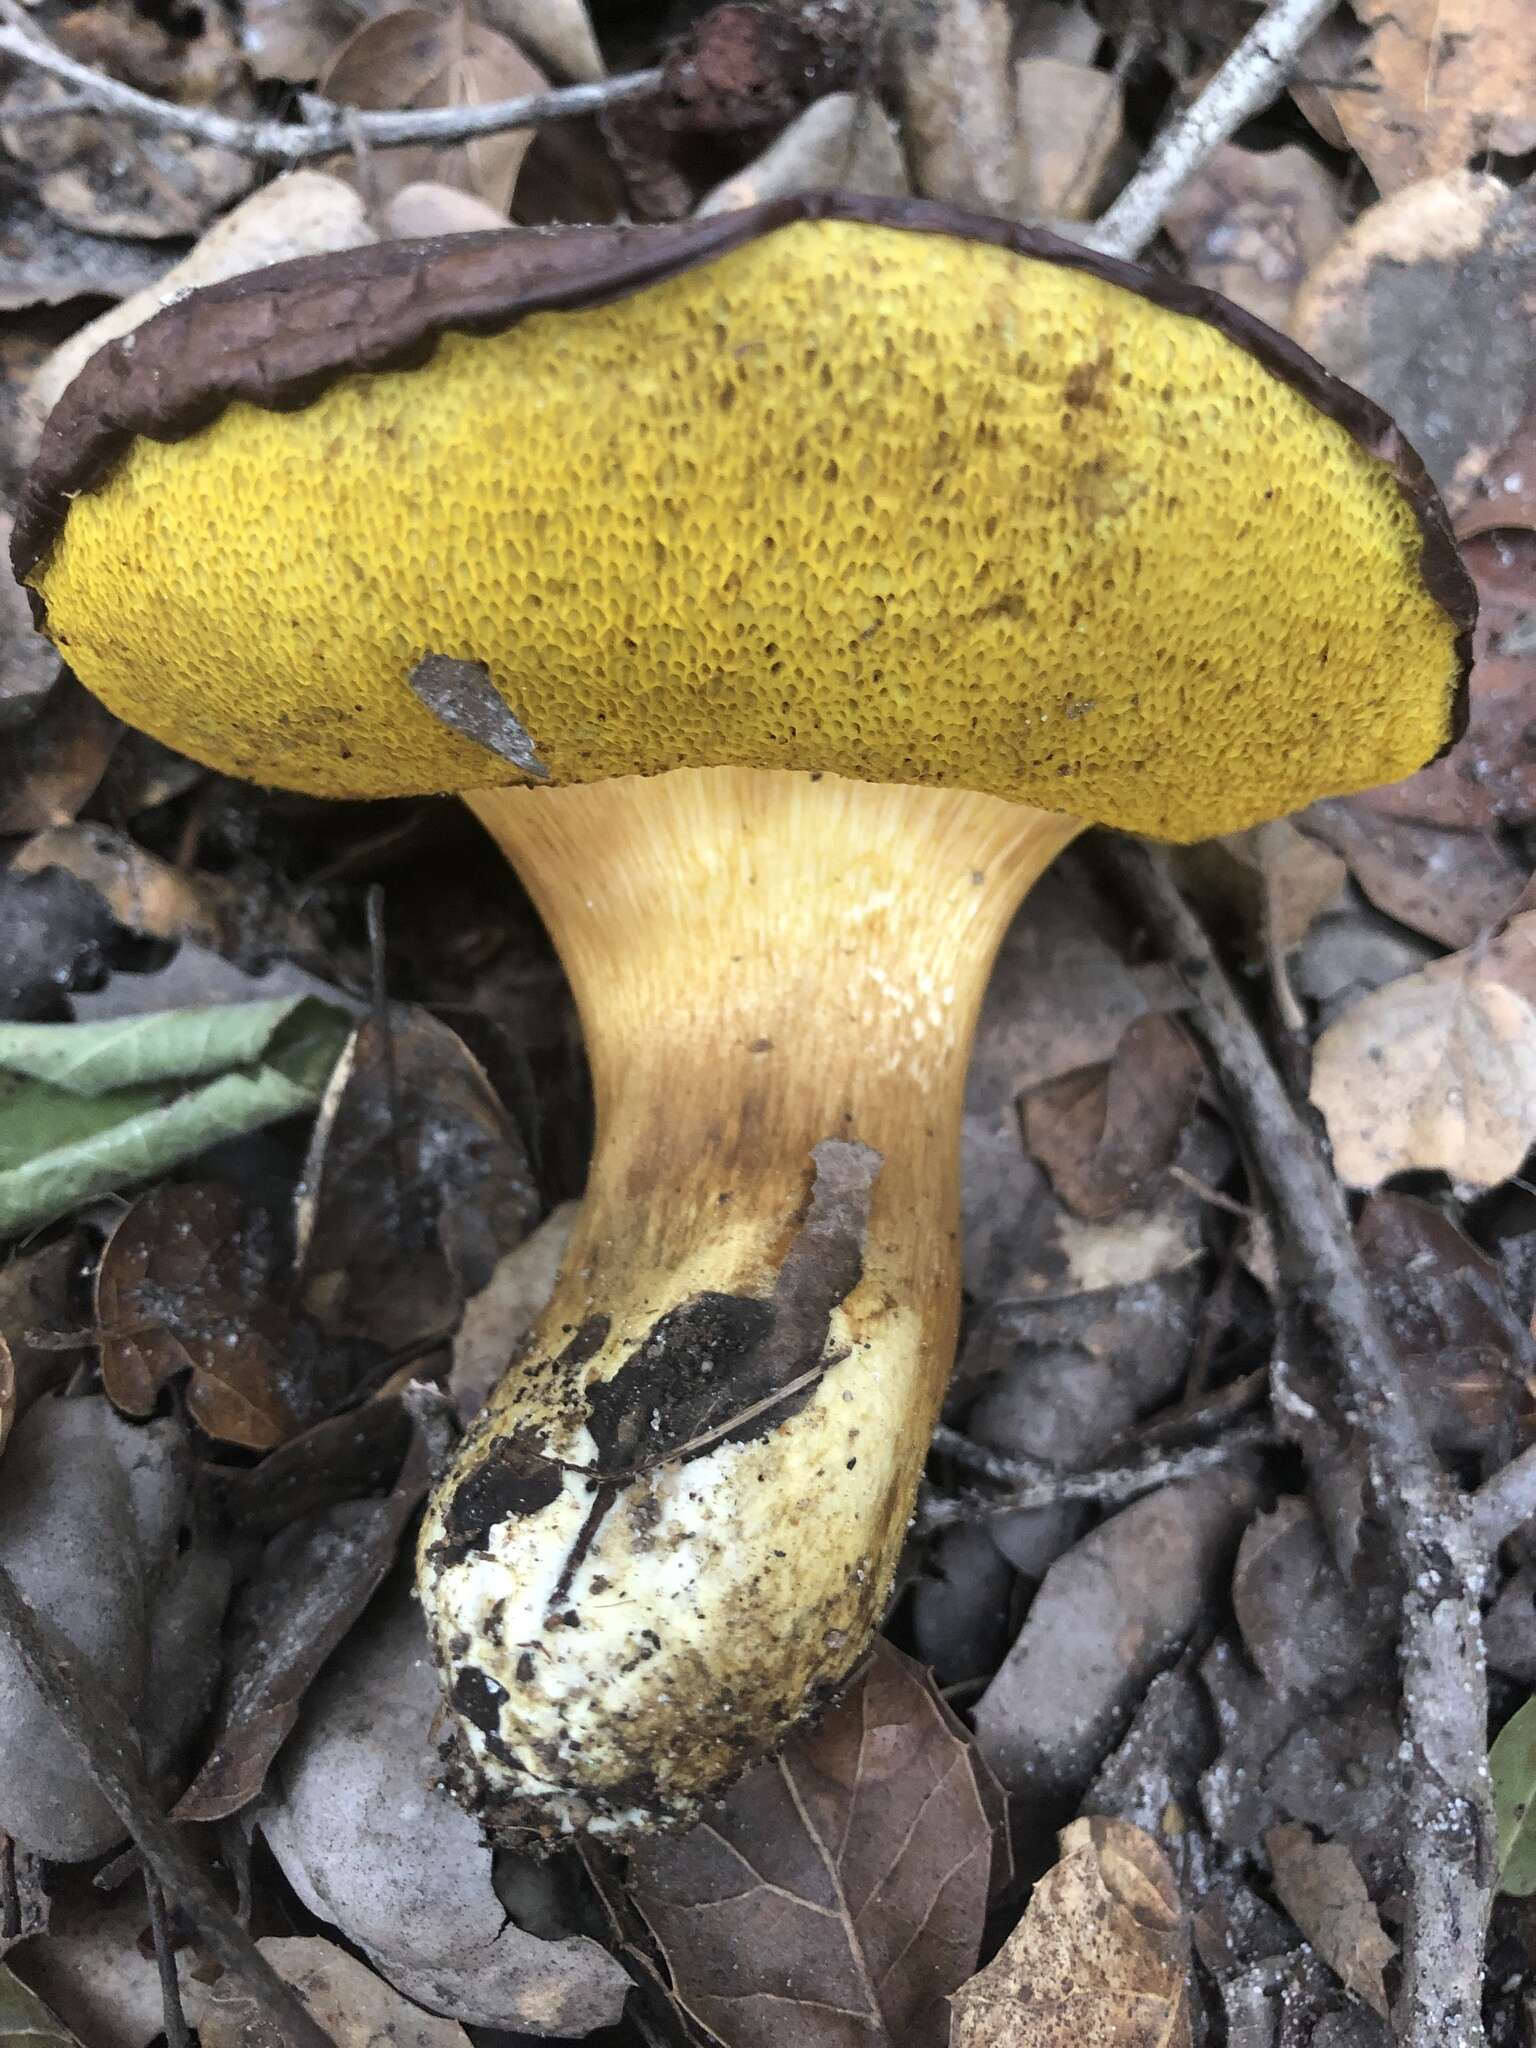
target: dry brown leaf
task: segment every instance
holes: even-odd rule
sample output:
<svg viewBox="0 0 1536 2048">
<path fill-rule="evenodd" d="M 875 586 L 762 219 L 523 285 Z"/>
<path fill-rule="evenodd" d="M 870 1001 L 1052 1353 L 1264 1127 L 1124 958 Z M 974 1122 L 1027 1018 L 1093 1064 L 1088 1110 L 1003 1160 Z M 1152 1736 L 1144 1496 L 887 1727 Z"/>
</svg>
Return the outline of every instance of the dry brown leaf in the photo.
<svg viewBox="0 0 1536 2048">
<path fill-rule="evenodd" d="M 337 52 L 319 79 L 320 90 L 339 103 L 366 109 L 417 109 L 470 106 L 545 90 L 549 79 L 510 40 L 469 17 L 462 5 L 444 16 L 420 7 L 404 7 L 358 29 Z M 506 219 L 519 173 L 534 134 L 525 128 L 444 145 L 379 149 L 349 170 L 376 206 L 409 184 L 427 180 L 455 187 L 484 200 Z"/>
<path fill-rule="evenodd" d="M 404 239 L 500 229 L 506 226 L 505 216 L 472 193 L 430 180 L 421 180 L 400 188 L 383 208 L 382 227 L 387 238 Z"/>
<path fill-rule="evenodd" d="M 738 1781 L 707 1821 L 683 1836 L 646 1841 L 631 1865 L 631 1894 L 663 1950 L 680 2004 L 728 2048 L 773 2048 L 791 2037 L 799 2048 L 843 2048 L 855 2038 L 870 2048 L 936 2048 L 945 2038 L 944 2002 L 974 1968 L 988 1896 L 993 1834 L 971 1749 L 919 1668 L 878 1639 L 871 1660 L 840 1707 L 814 1729 L 793 1734 L 779 1756 Z"/>
<path fill-rule="evenodd" d="M 1388 984 L 1354 1006 L 1321 1034 L 1316 1046 L 1310 1098 L 1324 1117 L 1340 1177 L 1352 1188 L 1373 1188 L 1397 1172 L 1436 1169 L 1471 1185 L 1494 1186 L 1516 1173 L 1536 1134 L 1536 911 L 1517 914 L 1499 936 Z"/>
<path fill-rule="evenodd" d="M 1204 1072 L 1202 1059 L 1186 1035 L 1173 1020 L 1153 1013 L 1130 1024 L 1112 1061 L 1045 1084 L 1024 1097 L 1021 1108 L 1026 1144 L 1046 1170 L 1058 1195 L 1081 1217 L 1099 1222 L 1119 1214 L 1142 1190 L 1145 1183 L 1172 1163 L 1198 1100 Z"/>
<path fill-rule="evenodd" d="M 1191 2026 L 1188 1980 L 1188 1930 L 1176 1882 L 1166 1858 L 1150 1836 L 1124 1820 L 1095 1817 L 1075 1820 L 1058 1836 L 1062 1859 L 1036 1884 L 1023 1919 L 995 1960 L 952 1997 L 951 2048 L 1131 2048 L 1190 2048 Z"/>
<path fill-rule="evenodd" d="M 33 714 L 54 687 L 60 672 L 59 656 L 52 645 L 34 626 L 26 591 L 7 574 L 0 578 L 0 730 Z M 12 524 L 9 514 L 0 510 L 0 547 L 8 553 Z"/>
<path fill-rule="evenodd" d="M 1399 922 L 1449 948 L 1467 947 L 1489 932 L 1515 908 L 1527 883 L 1527 868 L 1497 836 L 1484 831 L 1453 831 L 1389 815 L 1374 806 L 1340 798 L 1317 804 L 1301 815 L 1302 825 L 1344 859 L 1368 901 Z"/>
<path fill-rule="evenodd" d="M 1536 312 L 1536 182 L 1513 190 L 1495 176 L 1458 171 L 1414 183 L 1363 213 L 1313 269 L 1297 298 L 1290 330 L 1322 363 L 1382 405 L 1408 437 L 1454 511 L 1467 502 L 1494 453 L 1507 444 L 1529 406 Z"/>
<path fill-rule="evenodd" d="M 1397 1950 L 1387 1935 L 1352 1855 L 1341 1842 L 1318 1842 L 1307 1827 L 1290 1822 L 1269 1829 L 1263 1838 L 1273 1866 L 1276 1893 L 1302 1933 L 1348 1989 L 1384 2019 L 1389 2012 L 1383 1972 Z"/>
<path fill-rule="evenodd" d="M 266 1937 L 257 1944 L 263 1957 L 299 1994 L 312 2016 L 338 2047 L 342 2048 L 469 2048 L 469 2038 L 456 2022 L 432 2015 L 410 2002 L 353 1956 L 319 1937 Z M 202 2048 L 284 2048 L 285 2034 L 264 2017 L 260 2004 L 227 1973 L 194 2004 L 189 2016 L 195 2021 Z"/>
<path fill-rule="evenodd" d="M 1518 156 L 1536 148 L 1536 12 L 1527 0 L 1354 0 L 1354 13 L 1373 33 L 1360 49 L 1344 84 L 1327 95 L 1347 140 L 1364 161 L 1379 189 L 1387 195 L 1419 178 L 1456 169 L 1488 153 Z"/>
<path fill-rule="evenodd" d="M 190 939 L 218 947 L 234 904 L 233 891 L 217 879 L 181 871 L 135 844 L 126 835 L 98 823 L 66 825 L 41 832 L 19 849 L 11 866 L 19 874 L 39 874 L 50 868 L 62 869 L 100 894 L 117 923 L 144 936 L 165 939 Z"/>
<path fill-rule="evenodd" d="M 1020 162 L 1016 210 L 1025 218 L 1085 219 L 1093 211 L 1104 177 L 1123 135 L 1123 90 L 1117 77 L 1091 66 L 1051 57 L 1031 57 L 1015 65 Z"/>
<path fill-rule="evenodd" d="M 1442 827 L 1484 830 L 1499 824 L 1524 825 L 1536 818 L 1536 530 L 1510 529 L 1480 533 L 1462 543 L 1462 557 L 1477 584 L 1480 602 L 1466 733 L 1446 757 L 1404 781 L 1353 798 L 1352 807 Z M 1536 443 L 1533 439 L 1530 483 L 1536 515 Z"/>
<path fill-rule="evenodd" d="M 277 1254 L 268 1219 L 246 1211 L 234 1189 L 218 1183 L 166 1183 L 141 1196 L 122 1217 L 103 1251 L 96 1281 L 103 1385 L 113 1404 L 132 1416 L 151 1414 L 163 1383 L 189 1368 L 188 1412 L 214 1438 L 258 1450 L 278 1445 L 295 1431 L 296 1420 L 285 1379 L 288 1327 L 275 1283 Z"/>
<path fill-rule="evenodd" d="M 1302 282 L 1342 232 L 1345 218 L 1339 179 L 1306 150 L 1294 144 L 1272 151 L 1254 151 L 1226 143 L 1210 157 L 1176 200 L 1165 221 L 1168 234 L 1182 254 L 1190 280 L 1224 295 L 1270 325 L 1288 331 L 1293 301 Z"/>
<path fill-rule="evenodd" d="M 480 0 L 479 11 L 489 26 L 514 40 L 552 75 L 566 82 L 596 82 L 606 74 L 585 0 Z"/>
</svg>

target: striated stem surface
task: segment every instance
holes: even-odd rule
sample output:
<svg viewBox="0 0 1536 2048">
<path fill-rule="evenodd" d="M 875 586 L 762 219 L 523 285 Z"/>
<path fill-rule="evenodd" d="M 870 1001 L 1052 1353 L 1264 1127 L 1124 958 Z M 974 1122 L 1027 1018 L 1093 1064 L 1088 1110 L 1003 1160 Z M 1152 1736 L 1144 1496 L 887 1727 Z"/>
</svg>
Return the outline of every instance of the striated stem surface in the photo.
<svg viewBox="0 0 1536 2048">
<path fill-rule="evenodd" d="M 422 1537 L 420 1585 L 455 1711 L 459 1787 L 499 1829 L 629 1835 L 695 1814 L 700 1800 L 762 1754 L 847 1676 L 883 1606 L 952 1358 L 958 1305 L 958 1126 L 966 1060 L 989 963 L 1014 907 L 1079 824 L 990 797 L 771 771 L 708 769 L 580 787 L 477 792 L 469 801 L 525 879 L 559 946 L 583 1016 L 597 1099 L 598 1142 L 586 1200 L 551 1305 L 438 1489 Z"/>
</svg>

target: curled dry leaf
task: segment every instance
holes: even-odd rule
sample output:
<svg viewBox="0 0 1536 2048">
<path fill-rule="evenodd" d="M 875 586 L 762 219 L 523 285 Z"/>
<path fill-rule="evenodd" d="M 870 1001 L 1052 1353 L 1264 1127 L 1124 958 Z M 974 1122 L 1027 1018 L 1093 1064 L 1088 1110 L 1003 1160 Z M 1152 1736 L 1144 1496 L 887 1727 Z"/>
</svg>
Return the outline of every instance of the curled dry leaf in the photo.
<svg viewBox="0 0 1536 2048">
<path fill-rule="evenodd" d="M 1272 151 L 1254 151 L 1226 143 L 1216 150 L 1174 202 L 1164 226 L 1183 257 L 1190 280 L 1224 295 L 1270 325 L 1287 331 L 1299 286 L 1339 236 L 1345 221 L 1340 180 L 1306 150 L 1294 144 Z"/>
<path fill-rule="evenodd" d="M 21 731 L 8 739 L 4 763 L 0 770 L 0 835 L 36 833 L 71 821 L 98 786 L 123 730 L 117 719 L 65 671 Z"/>
<path fill-rule="evenodd" d="M 161 1184 L 138 1199 L 118 1223 L 102 1254 L 96 1286 L 103 1386 L 115 1405 L 132 1416 L 148 1416 L 166 1381 L 189 1368 L 188 1411 L 209 1436 L 252 1449 L 269 1449 L 293 1433 L 297 1420 L 286 1374 L 288 1328 L 277 1278 L 279 1255 L 269 1217 L 245 1207 L 232 1187 L 211 1183 Z"/>
<path fill-rule="evenodd" d="M 1529 404 L 1536 300 L 1536 187 L 1530 182 L 1514 191 L 1491 175 L 1459 170 L 1410 185 L 1362 214 L 1314 268 L 1298 296 L 1290 330 L 1306 349 L 1389 412 L 1426 464 L 1454 513 L 1466 502 L 1494 452 L 1506 445 Z"/>
<path fill-rule="evenodd" d="M 257 1943 L 262 1955 L 299 1993 L 307 2009 L 339 2048 L 455 2048 L 469 2048 L 468 2037 L 457 2023 L 423 2012 L 348 1953 L 319 1937 L 267 1938 Z M 265 2017 L 258 2002 L 227 1974 L 195 2001 L 193 2011 L 202 2048 L 283 2048 L 286 2036 Z"/>
<path fill-rule="evenodd" d="M 1123 90 L 1119 79 L 1088 64 L 1041 55 L 1024 59 L 1015 66 L 1019 144 L 1019 185 L 1015 205 L 1021 218 L 1083 220 L 1091 214 L 1123 134 Z"/>
<path fill-rule="evenodd" d="M 548 87 L 547 76 L 504 36 L 472 19 L 462 5 L 442 15 L 420 7 L 402 7 L 360 27 L 334 56 L 318 81 L 323 94 L 344 105 L 367 109 L 418 109 L 467 106 L 539 92 Z M 374 150 L 354 168 L 359 184 L 376 205 L 405 186 L 425 179 L 452 186 L 485 200 L 505 220 L 522 163 L 534 136 L 532 130 L 512 130 L 452 144 Z"/>
<path fill-rule="evenodd" d="M 61 304 L 82 297 L 120 298 L 152 284 L 166 266 L 166 251 L 157 243 L 90 234 L 68 226 L 40 202 L 21 176 L 0 170 L 0 216 L 5 220 L 4 269 L 0 274 L 0 313 Z"/>
<path fill-rule="evenodd" d="M 402 239 L 501 229 L 506 226 L 505 216 L 475 194 L 429 179 L 406 185 L 393 195 L 383 210 L 382 224 L 387 237 Z"/>
<path fill-rule="evenodd" d="M 875 2048 L 938 2048 L 945 2038 L 944 2000 L 969 1976 L 978 1954 L 993 1855 L 993 1830 L 971 1748 L 920 1669 L 878 1638 L 870 1661 L 839 1708 L 738 1782 L 708 1819 L 681 1837 L 650 1839 L 631 1863 L 630 1893 L 661 1947 L 681 2006 L 727 2048 L 771 2048 L 791 2037 L 803 2048 L 841 2048 L 854 2038 Z"/>
<path fill-rule="evenodd" d="M 1496 927 L 1518 904 L 1527 881 L 1527 867 L 1491 832 L 1448 830 L 1385 814 L 1378 808 L 1349 799 L 1333 799 L 1312 806 L 1301 815 L 1301 823 L 1343 859 L 1368 900 L 1397 921 L 1449 948 L 1469 946 Z"/>
<path fill-rule="evenodd" d="M 1488 153 L 1519 156 L 1536 147 L 1536 17 L 1527 0 L 1354 0 L 1354 13 L 1371 32 L 1341 86 L 1327 94 L 1348 144 L 1359 153 L 1379 189 L 1387 195 L 1419 178 L 1456 169 Z"/>
<path fill-rule="evenodd" d="M 1265 1837 L 1278 1896 L 1312 1946 L 1346 1986 L 1384 2019 L 1389 2012 L 1383 1971 L 1396 1954 L 1349 1849 L 1339 1842 L 1317 1842 L 1307 1827 L 1288 1823 L 1270 1829 Z"/>
<path fill-rule="evenodd" d="M 490 27 L 511 38 L 557 79 L 566 82 L 595 82 L 605 76 L 605 69 L 585 0 L 481 0 L 480 11 Z"/>
<path fill-rule="evenodd" d="M 1150 1836 L 1124 1820 L 1096 1817 L 1076 1820 L 1058 1837 L 1062 1857 L 1035 1886 L 1024 1917 L 994 1961 L 952 1998 L 951 2048 L 1111 2048 L 1188 2048 L 1192 2039 L 1188 1962 L 1189 1935 L 1179 1893 L 1165 1856 Z"/>
<path fill-rule="evenodd" d="M 1372 1188 L 1399 1171 L 1438 1170 L 1470 1185 L 1493 1186 L 1517 1172 L 1536 1134 L 1536 911 L 1515 915 L 1498 938 L 1437 961 L 1368 995 L 1323 1032 L 1316 1045 L 1310 1098 L 1325 1119 L 1338 1173 L 1350 1187 Z"/>
</svg>

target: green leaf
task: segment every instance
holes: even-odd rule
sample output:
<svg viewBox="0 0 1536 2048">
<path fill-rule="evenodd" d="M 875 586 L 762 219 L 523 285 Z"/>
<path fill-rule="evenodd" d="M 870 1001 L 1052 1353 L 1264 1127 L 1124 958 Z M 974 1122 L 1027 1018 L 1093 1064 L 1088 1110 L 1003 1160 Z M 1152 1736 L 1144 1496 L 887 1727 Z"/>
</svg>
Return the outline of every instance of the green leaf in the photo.
<svg viewBox="0 0 1536 2048">
<path fill-rule="evenodd" d="M 35 1228 L 81 1203 L 162 1174 L 213 1145 L 314 1106 L 351 1029 L 348 1017 L 311 997 L 154 1015 L 107 1024 L 0 1026 L 0 1079 L 0 1235 Z M 209 1069 L 216 1049 L 226 1070 Z"/>
<path fill-rule="evenodd" d="M 1524 1898 L 1536 1892 L 1536 1697 L 1532 1698 L 1507 1722 L 1492 1745 L 1489 1757 L 1496 1820 L 1500 1890 Z"/>
<path fill-rule="evenodd" d="M 196 1080 L 262 1059 L 278 1032 L 302 1011 L 336 1014 L 311 997 L 294 997 L 163 1011 L 86 1024 L 0 1024 L 0 1068 L 26 1075 L 78 1095 L 96 1096 L 115 1089 L 153 1080 Z"/>
<path fill-rule="evenodd" d="M 7 1965 L 0 1963 L 0 2040 L 9 2048 L 23 2048 L 23 2044 L 30 2044 L 30 2048 L 80 2048 L 78 2037 L 62 2024 L 37 1995 L 19 1979 Z"/>
</svg>

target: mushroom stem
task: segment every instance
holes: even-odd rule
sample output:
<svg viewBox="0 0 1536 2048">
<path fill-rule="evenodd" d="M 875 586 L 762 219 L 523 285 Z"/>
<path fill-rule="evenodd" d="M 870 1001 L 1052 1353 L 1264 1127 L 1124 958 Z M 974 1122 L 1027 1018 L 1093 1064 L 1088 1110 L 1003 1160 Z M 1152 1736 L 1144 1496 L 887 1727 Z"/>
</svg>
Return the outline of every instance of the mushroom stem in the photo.
<svg viewBox="0 0 1536 2048">
<path fill-rule="evenodd" d="M 421 1587 L 456 1714 L 459 1777 L 495 1826 L 627 1835 L 681 1819 L 835 1689 L 857 1660 L 886 1597 L 953 1354 L 958 1304 L 958 1130 L 967 1055 L 992 954 L 1019 900 L 1080 824 L 987 795 L 716 767 L 572 788 L 477 791 L 468 801 L 519 870 L 560 948 L 583 1018 L 594 1081 L 598 1137 L 588 1194 L 549 1309 L 440 1484 L 422 1536 Z"/>
</svg>

